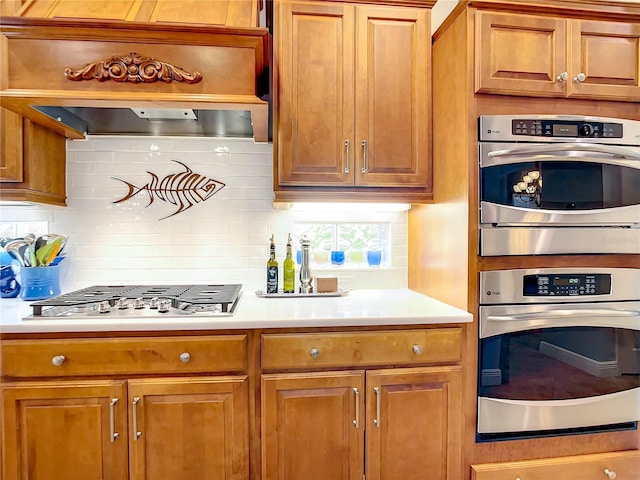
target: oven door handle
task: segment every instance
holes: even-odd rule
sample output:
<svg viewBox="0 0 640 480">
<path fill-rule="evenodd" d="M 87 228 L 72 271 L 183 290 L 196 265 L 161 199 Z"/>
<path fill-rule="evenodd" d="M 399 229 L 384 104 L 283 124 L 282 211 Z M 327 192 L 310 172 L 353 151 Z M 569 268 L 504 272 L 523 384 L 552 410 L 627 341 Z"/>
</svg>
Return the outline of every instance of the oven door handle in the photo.
<svg viewBox="0 0 640 480">
<path fill-rule="evenodd" d="M 640 315 L 640 311 L 632 310 L 604 309 L 584 309 L 566 310 L 558 309 L 549 311 L 507 315 L 489 315 L 487 318 L 488 321 L 518 321 L 554 318 L 574 318 L 597 317 L 631 317 Z"/>
<path fill-rule="evenodd" d="M 488 152 L 488 157 L 500 157 L 516 155 L 524 155 L 549 153 L 578 151 L 609 155 L 626 159 L 635 160 L 640 160 L 640 154 L 626 148 L 599 144 L 581 143 L 562 143 L 560 144 L 553 144 L 535 145 L 519 146 L 503 150 L 499 150 Z"/>
</svg>

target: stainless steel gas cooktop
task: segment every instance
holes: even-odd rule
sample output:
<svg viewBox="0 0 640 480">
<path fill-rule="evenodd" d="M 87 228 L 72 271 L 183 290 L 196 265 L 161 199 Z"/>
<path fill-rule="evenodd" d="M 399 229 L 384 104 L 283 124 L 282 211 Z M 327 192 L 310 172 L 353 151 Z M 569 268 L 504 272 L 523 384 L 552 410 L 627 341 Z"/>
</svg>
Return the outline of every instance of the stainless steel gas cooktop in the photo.
<svg viewBox="0 0 640 480">
<path fill-rule="evenodd" d="M 61 318 L 96 319 L 109 317 L 126 318 L 169 316 L 188 316 L 192 317 L 227 316 L 233 315 L 241 295 L 242 284 L 227 284 L 225 285 L 164 285 L 94 286 L 32 303 L 33 314 L 26 319 Z"/>
</svg>

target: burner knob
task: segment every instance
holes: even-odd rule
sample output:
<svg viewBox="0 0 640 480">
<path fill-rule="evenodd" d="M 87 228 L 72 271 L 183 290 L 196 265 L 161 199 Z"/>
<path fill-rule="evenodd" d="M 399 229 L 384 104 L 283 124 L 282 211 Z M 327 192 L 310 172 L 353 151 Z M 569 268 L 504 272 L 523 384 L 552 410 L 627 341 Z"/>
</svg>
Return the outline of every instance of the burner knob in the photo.
<svg viewBox="0 0 640 480">
<path fill-rule="evenodd" d="M 152 309 L 157 309 L 158 307 L 158 301 L 159 301 L 157 297 L 154 297 L 150 299 L 149 303 L 149 307 Z"/>
<path fill-rule="evenodd" d="M 142 309 L 146 306 L 145 305 L 143 297 L 139 297 L 134 300 L 134 308 L 137 309 Z"/>
<path fill-rule="evenodd" d="M 169 300 L 163 300 L 158 303 L 158 312 L 163 313 L 164 313 L 168 312 L 171 306 L 171 301 Z"/>
<path fill-rule="evenodd" d="M 99 307 L 98 309 L 99 313 L 109 313 L 111 309 L 111 306 L 109 302 L 105 300 L 105 301 L 100 302 Z"/>
<path fill-rule="evenodd" d="M 128 308 L 127 299 L 126 297 L 122 297 L 117 300 L 116 305 L 118 309 L 123 310 Z"/>
</svg>

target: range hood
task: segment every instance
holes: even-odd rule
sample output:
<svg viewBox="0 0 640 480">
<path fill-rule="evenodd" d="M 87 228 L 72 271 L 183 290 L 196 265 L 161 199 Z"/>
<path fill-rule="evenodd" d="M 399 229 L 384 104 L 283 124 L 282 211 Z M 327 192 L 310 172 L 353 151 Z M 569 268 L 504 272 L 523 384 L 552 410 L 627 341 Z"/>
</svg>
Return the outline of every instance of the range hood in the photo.
<svg viewBox="0 0 640 480">
<path fill-rule="evenodd" d="M 216 26 L 169 23 L 51 18 L 3 17 L 0 22 L 2 36 L 0 96 L 1 105 L 68 138 L 81 139 L 88 135 L 156 135 L 252 137 L 257 142 L 268 142 L 269 107 L 268 87 L 269 32 L 266 28 Z"/>
</svg>

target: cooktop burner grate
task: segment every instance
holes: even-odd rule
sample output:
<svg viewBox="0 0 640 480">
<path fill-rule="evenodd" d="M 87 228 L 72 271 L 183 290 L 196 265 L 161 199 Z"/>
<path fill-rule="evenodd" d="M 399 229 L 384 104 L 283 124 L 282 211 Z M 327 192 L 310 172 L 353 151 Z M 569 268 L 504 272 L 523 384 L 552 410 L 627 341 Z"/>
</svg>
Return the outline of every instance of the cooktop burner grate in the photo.
<svg viewBox="0 0 640 480">
<path fill-rule="evenodd" d="M 43 307 L 68 307 L 67 313 L 72 312 L 74 308 L 82 310 L 82 307 L 107 302 L 113 307 L 121 299 L 137 299 L 142 298 L 145 302 L 154 299 L 163 299 L 170 300 L 173 306 L 182 310 L 191 309 L 195 311 L 207 311 L 209 306 L 220 306 L 221 312 L 228 312 L 238 299 L 242 286 L 241 284 L 216 284 L 212 285 L 146 285 L 114 286 L 93 286 L 47 299 L 31 303 L 34 316 L 41 316 Z"/>
</svg>

